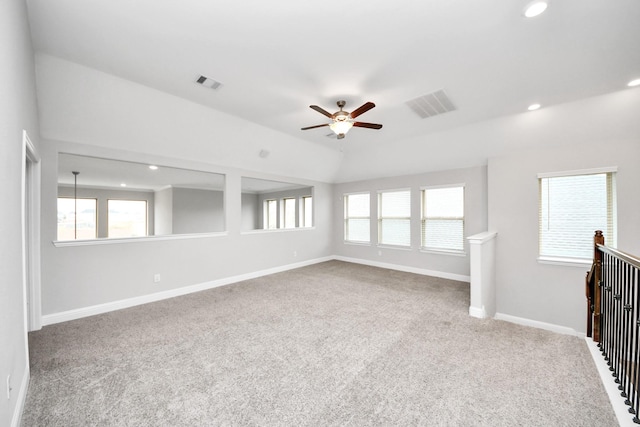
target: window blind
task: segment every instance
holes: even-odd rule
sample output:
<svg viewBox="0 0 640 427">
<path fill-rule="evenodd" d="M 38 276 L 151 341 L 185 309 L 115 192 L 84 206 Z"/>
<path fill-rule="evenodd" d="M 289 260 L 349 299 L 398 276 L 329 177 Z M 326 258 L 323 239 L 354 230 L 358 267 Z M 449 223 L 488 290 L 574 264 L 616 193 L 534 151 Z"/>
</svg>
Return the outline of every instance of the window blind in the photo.
<svg viewBox="0 0 640 427">
<path fill-rule="evenodd" d="M 422 195 L 423 207 L 422 230 L 422 247 L 430 249 L 460 251 L 464 251 L 464 187 L 449 187 L 443 188 L 424 189 Z"/>
<path fill-rule="evenodd" d="M 345 240 L 353 242 L 370 242 L 370 197 L 369 193 L 363 193 L 361 194 L 350 194 L 344 196 L 345 204 Z"/>
<path fill-rule="evenodd" d="M 403 190 L 401 191 L 379 192 L 379 243 L 384 244 L 402 246 L 410 246 L 411 241 L 410 236 L 410 219 L 411 215 L 410 190 Z"/>
<path fill-rule="evenodd" d="M 581 175 L 549 177 L 539 178 L 539 254 L 543 257 L 555 257 L 585 259 L 593 259 L 593 236 L 595 230 L 602 230 L 606 237 L 609 245 L 615 246 L 615 173 L 597 173 Z"/>
</svg>

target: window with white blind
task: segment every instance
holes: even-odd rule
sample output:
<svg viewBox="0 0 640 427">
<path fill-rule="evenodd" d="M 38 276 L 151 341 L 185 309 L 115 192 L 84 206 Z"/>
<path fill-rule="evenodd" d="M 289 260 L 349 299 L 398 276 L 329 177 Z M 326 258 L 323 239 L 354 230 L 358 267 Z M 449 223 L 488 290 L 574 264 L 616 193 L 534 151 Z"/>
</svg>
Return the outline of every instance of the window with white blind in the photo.
<svg viewBox="0 0 640 427">
<path fill-rule="evenodd" d="M 264 200 L 264 219 L 263 217 L 264 225 L 264 229 L 277 229 L 277 200 Z"/>
<path fill-rule="evenodd" d="M 384 191 L 378 193 L 378 207 L 379 211 L 378 220 L 378 234 L 379 244 L 385 245 L 404 246 L 410 247 L 411 242 L 410 229 L 411 207 L 411 195 L 410 190 L 401 190 L 397 191 Z"/>
<path fill-rule="evenodd" d="M 595 230 L 602 230 L 607 240 L 608 245 L 615 246 L 616 236 L 616 207 L 615 184 L 615 169 L 603 169 L 605 170 L 574 172 L 559 174 L 539 174 L 539 254 L 541 260 L 565 258 L 566 259 L 591 260 L 593 256 L 593 236 Z"/>
<path fill-rule="evenodd" d="M 109 199 L 107 202 L 108 211 L 107 220 L 108 237 L 112 238 L 121 237 L 139 237 L 148 235 L 147 220 L 147 200 L 119 200 Z"/>
<path fill-rule="evenodd" d="M 370 197 L 369 193 L 362 193 L 360 194 L 348 194 L 344 195 L 344 215 L 345 221 L 344 236 L 344 240 L 349 242 L 370 243 Z"/>
<path fill-rule="evenodd" d="M 303 196 L 301 199 L 301 208 L 300 221 L 302 227 L 312 227 L 313 223 L 312 221 L 313 205 L 313 200 L 312 196 Z"/>
<path fill-rule="evenodd" d="M 436 250 L 460 252 L 464 251 L 464 186 L 452 186 L 439 188 L 426 188 L 422 190 L 422 217 L 421 224 L 422 248 L 429 250 Z"/>
<path fill-rule="evenodd" d="M 296 198 L 283 198 L 282 203 L 281 228 L 288 229 L 296 227 Z"/>
</svg>

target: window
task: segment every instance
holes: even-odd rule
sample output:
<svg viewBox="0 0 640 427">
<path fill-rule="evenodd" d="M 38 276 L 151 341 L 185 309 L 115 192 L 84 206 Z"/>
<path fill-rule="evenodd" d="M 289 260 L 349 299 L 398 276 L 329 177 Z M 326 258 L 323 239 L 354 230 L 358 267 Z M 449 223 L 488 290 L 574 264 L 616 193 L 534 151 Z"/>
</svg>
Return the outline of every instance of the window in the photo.
<svg viewBox="0 0 640 427">
<path fill-rule="evenodd" d="M 379 193 L 379 215 L 378 219 L 379 243 L 385 245 L 410 246 L 410 221 L 411 213 L 410 190 L 403 190 L 401 191 L 388 191 Z"/>
<path fill-rule="evenodd" d="M 265 200 L 264 205 L 265 203 L 264 216 L 264 229 L 277 229 L 277 200 Z"/>
<path fill-rule="evenodd" d="M 77 199 L 65 197 L 59 197 L 57 200 L 57 240 L 62 241 L 88 239 L 95 239 L 97 235 L 97 229 L 96 225 L 97 221 L 97 200 L 93 198 L 79 198 Z"/>
<path fill-rule="evenodd" d="M 344 207 L 345 227 L 344 236 L 345 241 L 353 242 L 370 243 L 370 197 L 369 193 L 363 193 L 361 194 L 349 194 L 344 196 Z"/>
<path fill-rule="evenodd" d="M 313 215 L 313 201 L 312 196 L 303 196 L 301 200 L 302 205 L 301 220 L 302 227 L 312 227 L 313 223 L 312 221 Z"/>
<path fill-rule="evenodd" d="M 595 230 L 602 230 L 606 237 L 608 244 L 615 246 L 616 237 L 615 222 L 615 171 L 608 170 L 604 171 L 560 174 L 539 174 L 539 254 L 541 258 L 567 258 L 591 260 L 593 256 L 593 235 Z"/>
<path fill-rule="evenodd" d="M 282 224 L 281 228 L 289 229 L 296 227 L 296 198 L 283 198 L 282 201 L 282 212 L 283 212 L 281 220 Z"/>
<path fill-rule="evenodd" d="M 428 188 L 422 190 L 422 247 L 428 249 L 463 252 L 464 248 L 464 186 L 459 186 L 440 188 Z"/>
<path fill-rule="evenodd" d="M 108 216 L 108 238 L 148 236 L 147 217 L 147 201 L 143 200 L 107 200 Z"/>
</svg>

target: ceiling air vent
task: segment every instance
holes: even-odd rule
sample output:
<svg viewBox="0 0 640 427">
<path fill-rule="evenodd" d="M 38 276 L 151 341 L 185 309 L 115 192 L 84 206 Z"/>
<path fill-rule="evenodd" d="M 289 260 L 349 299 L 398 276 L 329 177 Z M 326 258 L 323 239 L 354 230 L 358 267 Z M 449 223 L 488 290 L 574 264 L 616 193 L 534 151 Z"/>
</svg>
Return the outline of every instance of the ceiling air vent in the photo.
<svg viewBox="0 0 640 427">
<path fill-rule="evenodd" d="M 438 91 L 422 96 L 406 102 L 407 105 L 422 118 L 428 118 L 437 115 L 452 111 L 456 109 L 452 102 L 444 91 L 445 90 L 438 90 Z"/>
<path fill-rule="evenodd" d="M 209 88 L 215 90 L 219 89 L 222 85 L 221 83 L 205 76 L 200 75 L 195 82 Z"/>
</svg>

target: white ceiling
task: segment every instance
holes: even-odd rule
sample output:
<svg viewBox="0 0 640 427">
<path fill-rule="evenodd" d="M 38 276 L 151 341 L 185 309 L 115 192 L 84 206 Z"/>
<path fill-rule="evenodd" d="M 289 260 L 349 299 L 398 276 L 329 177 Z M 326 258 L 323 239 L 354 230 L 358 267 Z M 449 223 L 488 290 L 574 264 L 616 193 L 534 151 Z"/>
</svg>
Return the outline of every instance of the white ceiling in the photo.
<svg viewBox="0 0 640 427">
<path fill-rule="evenodd" d="M 332 0 L 320 2 L 279 0 L 230 2 L 193 0 L 27 0 L 35 50 L 85 65 L 242 118 L 312 143 L 342 149 L 348 144 L 359 149 L 375 150 L 423 135 L 445 131 L 478 122 L 521 113 L 532 103 L 541 103 L 543 108 L 622 90 L 631 79 L 640 77 L 640 0 L 551 0 L 547 12 L 536 18 L 524 19 L 523 8 L 530 0 L 446 0 L 349 2 Z M 301 127 L 325 123 L 329 120 L 308 107 L 314 103 L 333 113 L 338 99 L 346 99 L 348 112 L 370 100 L 378 106 L 358 118 L 362 121 L 384 124 L 383 130 L 353 129 L 343 141 L 327 138 L 328 128 L 300 131 Z M 405 104 L 408 100 L 442 89 L 446 91 L 458 110 L 423 120 Z M 224 84 L 217 92 L 194 83 L 199 74 L 212 78 Z"/>
</svg>

